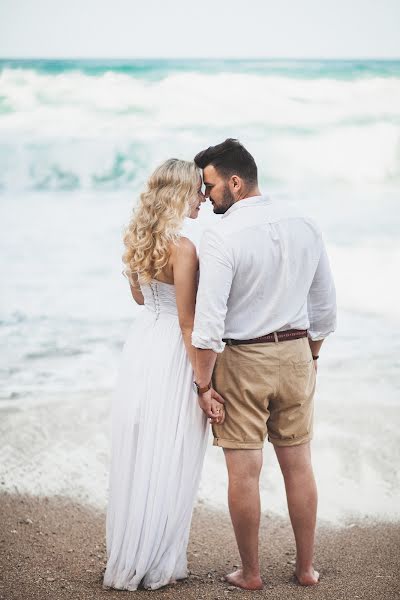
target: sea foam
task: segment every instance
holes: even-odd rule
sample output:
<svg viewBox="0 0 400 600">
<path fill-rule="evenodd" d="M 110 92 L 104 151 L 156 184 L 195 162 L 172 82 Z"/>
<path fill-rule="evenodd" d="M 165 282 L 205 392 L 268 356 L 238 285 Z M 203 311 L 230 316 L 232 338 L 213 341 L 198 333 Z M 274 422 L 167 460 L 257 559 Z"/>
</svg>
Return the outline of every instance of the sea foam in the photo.
<svg viewBox="0 0 400 600">
<path fill-rule="evenodd" d="M 351 183 L 379 183 L 398 180 L 400 176 L 400 77 L 374 77 L 339 80 L 332 78 L 297 78 L 279 75 L 232 72 L 207 73 L 191 71 L 167 74 L 156 80 L 113 71 L 92 75 L 77 70 L 51 74 L 29 69 L 5 67 L 0 73 L 2 96 L 0 107 L 0 184 L 3 189 L 67 189 L 116 188 L 130 185 L 135 178 L 143 176 L 147 166 L 173 154 L 191 158 L 198 149 L 230 136 L 243 138 L 257 156 L 262 171 L 274 181 L 291 182 L 314 180 Z"/>
</svg>

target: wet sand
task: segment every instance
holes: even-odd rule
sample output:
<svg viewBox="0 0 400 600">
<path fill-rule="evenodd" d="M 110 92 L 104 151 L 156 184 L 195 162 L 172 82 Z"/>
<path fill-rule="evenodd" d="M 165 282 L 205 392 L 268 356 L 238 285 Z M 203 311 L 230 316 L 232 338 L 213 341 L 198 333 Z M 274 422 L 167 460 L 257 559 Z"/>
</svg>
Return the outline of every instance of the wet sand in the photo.
<svg viewBox="0 0 400 600">
<path fill-rule="evenodd" d="M 225 512 L 212 511 L 200 504 L 195 508 L 189 550 L 190 578 L 175 585 L 153 591 L 126 592 L 102 589 L 102 575 L 105 565 L 105 513 L 61 496 L 39 497 L 6 493 L 0 493 L 0 600 L 94 600 L 102 598 L 119 598 L 135 594 L 141 597 L 190 600 L 213 600 L 236 597 L 244 599 L 268 598 L 272 600 L 313 599 L 335 600 L 374 599 L 390 600 L 400 597 L 400 524 L 372 522 L 365 519 L 355 521 L 337 529 L 320 524 L 317 535 L 315 566 L 321 575 L 320 583 L 312 588 L 301 588 L 293 580 L 294 544 L 289 520 L 272 515 L 263 515 L 260 536 L 262 575 L 265 585 L 264 590 L 259 592 L 247 592 L 233 588 L 223 581 L 223 575 L 240 563 L 229 518 Z"/>
</svg>

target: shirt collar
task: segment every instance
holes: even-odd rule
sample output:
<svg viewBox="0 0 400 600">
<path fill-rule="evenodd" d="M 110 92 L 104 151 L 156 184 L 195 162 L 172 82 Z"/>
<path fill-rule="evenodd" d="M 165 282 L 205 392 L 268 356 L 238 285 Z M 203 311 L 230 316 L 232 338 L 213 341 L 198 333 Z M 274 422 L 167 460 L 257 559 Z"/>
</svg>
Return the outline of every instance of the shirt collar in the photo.
<svg viewBox="0 0 400 600">
<path fill-rule="evenodd" d="M 237 210 L 248 207 L 253 206 L 257 206 L 265 202 L 269 202 L 270 200 L 268 196 L 264 195 L 255 196 L 246 198 L 238 201 L 233 204 L 222 216 L 223 219 Z"/>
</svg>

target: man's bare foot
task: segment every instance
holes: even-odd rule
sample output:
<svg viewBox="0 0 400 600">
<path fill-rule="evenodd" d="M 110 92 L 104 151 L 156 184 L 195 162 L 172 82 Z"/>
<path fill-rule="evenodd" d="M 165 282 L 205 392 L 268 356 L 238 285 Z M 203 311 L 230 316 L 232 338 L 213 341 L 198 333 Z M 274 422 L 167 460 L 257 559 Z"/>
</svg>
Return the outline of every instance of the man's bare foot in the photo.
<svg viewBox="0 0 400 600">
<path fill-rule="evenodd" d="M 225 580 L 232 585 L 243 589 L 254 590 L 258 590 L 263 589 L 263 584 L 260 576 L 244 577 L 242 569 L 239 569 L 225 576 Z"/>
<path fill-rule="evenodd" d="M 295 578 L 296 578 L 298 583 L 303 586 L 310 586 L 315 585 L 319 583 L 319 572 L 318 572 L 312 568 L 310 570 L 302 572 L 301 573 L 296 570 L 295 574 Z"/>
</svg>

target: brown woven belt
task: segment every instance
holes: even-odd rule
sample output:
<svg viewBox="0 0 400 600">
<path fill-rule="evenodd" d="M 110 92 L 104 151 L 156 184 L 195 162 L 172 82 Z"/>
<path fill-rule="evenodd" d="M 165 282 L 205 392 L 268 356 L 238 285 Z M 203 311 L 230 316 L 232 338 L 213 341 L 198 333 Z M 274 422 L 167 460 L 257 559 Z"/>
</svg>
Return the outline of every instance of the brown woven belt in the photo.
<svg viewBox="0 0 400 600">
<path fill-rule="evenodd" d="M 297 339 L 309 336 L 307 330 L 291 329 L 289 330 L 276 332 L 272 333 L 256 338 L 245 340 L 238 340 L 226 338 L 223 338 L 223 340 L 228 346 L 233 345 L 252 344 L 261 343 L 276 342 Z"/>
</svg>

